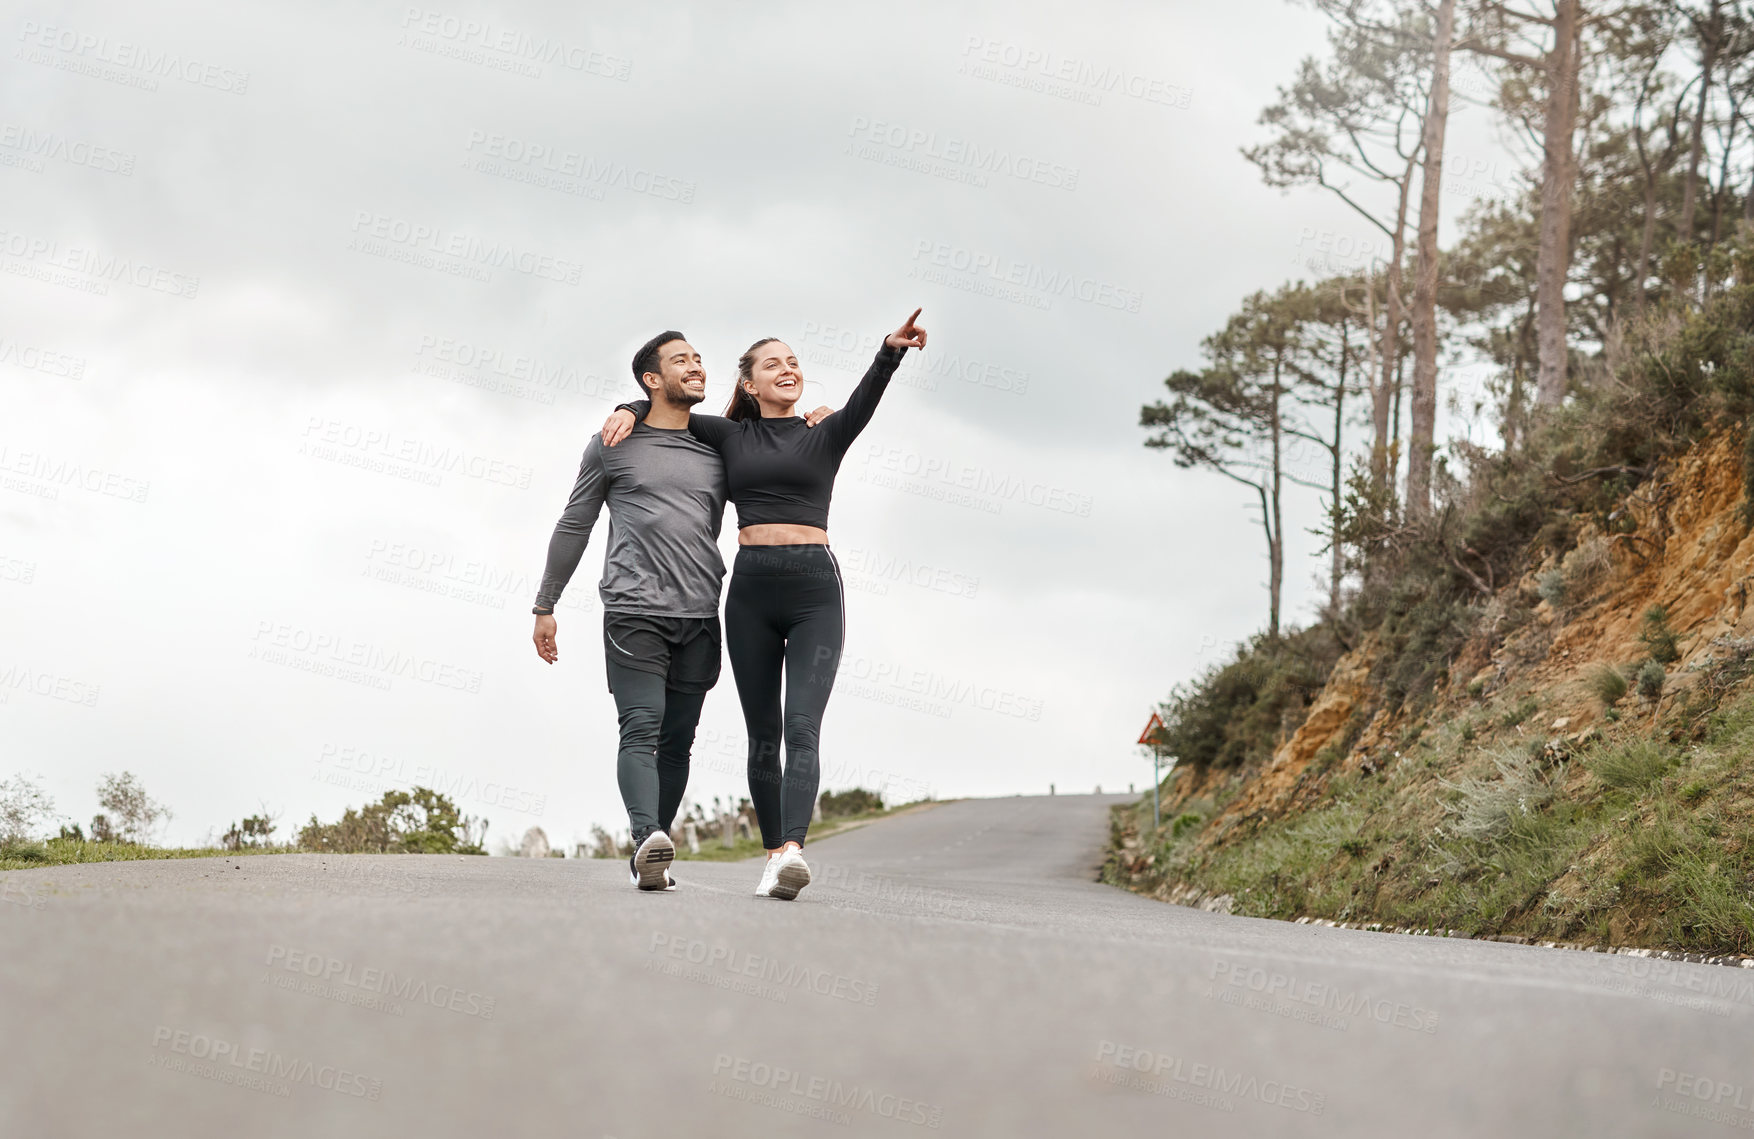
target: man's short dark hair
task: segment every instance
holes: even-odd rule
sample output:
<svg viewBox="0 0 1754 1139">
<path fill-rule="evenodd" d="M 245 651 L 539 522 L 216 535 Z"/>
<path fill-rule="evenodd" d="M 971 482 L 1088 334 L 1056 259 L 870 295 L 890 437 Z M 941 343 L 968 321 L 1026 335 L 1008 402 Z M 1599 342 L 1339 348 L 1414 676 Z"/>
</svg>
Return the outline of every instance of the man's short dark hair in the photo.
<svg viewBox="0 0 1754 1139">
<path fill-rule="evenodd" d="M 669 330 L 660 333 L 649 340 L 637 351 L 632 360 L 632 373 L 643 398 L 651 398 L 650 390 L 643 382 L 642 376 L 647 373 L 661 374 L 660 349 L 668 343 L 679 340 L 686 341 L 686 336 L 679 331 Z"/>
</svg>

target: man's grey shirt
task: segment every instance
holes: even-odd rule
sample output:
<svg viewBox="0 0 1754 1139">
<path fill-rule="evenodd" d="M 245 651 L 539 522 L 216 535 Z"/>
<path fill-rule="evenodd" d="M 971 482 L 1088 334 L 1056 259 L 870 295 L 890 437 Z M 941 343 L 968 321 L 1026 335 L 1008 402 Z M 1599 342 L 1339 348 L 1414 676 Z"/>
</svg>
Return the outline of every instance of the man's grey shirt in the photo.
<svg viewBox="0 0 1754 1139">
<path fill-rule="evenodd" d="M 608 547 L 599 592 L 605 611 L 689 617 L 717 616 L 725 566 L 717 544 L 727 495 L 726 475 L 717 451 L 695 439 L 687 429 L 667 430 L 640 423 L 614 448 L 603 448 L 600 436 L 593 436 L 585 449 L 572 494 L 552 536 L 536 605 L 553 608 L 574 573 L 605 502 L 610 512 Z"/>
</svg>

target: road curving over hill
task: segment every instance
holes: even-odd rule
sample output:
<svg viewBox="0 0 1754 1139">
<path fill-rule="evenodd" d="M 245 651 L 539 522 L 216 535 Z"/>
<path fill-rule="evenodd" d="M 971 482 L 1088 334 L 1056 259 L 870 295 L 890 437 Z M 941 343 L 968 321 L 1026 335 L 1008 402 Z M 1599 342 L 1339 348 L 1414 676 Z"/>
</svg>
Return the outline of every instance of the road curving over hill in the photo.
<svg viewBox="0 0 1754 1139">
<path fill-rule="evenodd" d="M 278 856 L 110 864 L 0 873 L 0 1016 L 9 1046 L 0 1079 L 0 1135 L 369 1136 L 558 1135 L 634 1139 L 697 1135 L 1034 1135 L 1369 1136 L 1385 1135 L 1698 1136 L 1754 1125 L 1754 971 L 1465 941 L 1376 934 L 1214 914 L 1156 903 L 1094 882 L 1113 795 L 964 800 L 884 821 L 810 847 L 816 882 L 793 904 L 753 898 L 757 864 L 677 863 L 678 891 L 650 896 L 630 890 L 620 863 L 502 858 Z"/>
</svg>

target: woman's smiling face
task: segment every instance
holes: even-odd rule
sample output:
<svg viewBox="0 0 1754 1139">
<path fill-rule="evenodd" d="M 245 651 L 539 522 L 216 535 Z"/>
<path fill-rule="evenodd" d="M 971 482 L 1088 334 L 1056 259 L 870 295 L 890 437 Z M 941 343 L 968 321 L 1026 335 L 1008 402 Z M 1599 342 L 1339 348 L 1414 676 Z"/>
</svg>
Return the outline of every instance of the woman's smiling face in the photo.
<svg viewBox="0 0 1754 1139">
<path fill-rule="evenodd" d="M 756 352 L 749 379 L 743 385 L 765 409 L 788 414 L 802 394 L 804 381 L 799 361 L 791 348 L 782 341 L 775 340 L 762 345 Z"/>
</svg>

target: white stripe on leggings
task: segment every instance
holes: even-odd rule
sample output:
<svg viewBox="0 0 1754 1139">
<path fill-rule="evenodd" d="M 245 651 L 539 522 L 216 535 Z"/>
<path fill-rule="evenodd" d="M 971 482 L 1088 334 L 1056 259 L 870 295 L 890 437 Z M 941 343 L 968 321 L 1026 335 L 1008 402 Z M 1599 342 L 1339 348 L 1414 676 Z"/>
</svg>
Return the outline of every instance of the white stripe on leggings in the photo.
<svg viewBox="0 0 1754 1139">
<path fill-rule="evenodd" d="M 824 548 L 831 560 L 837 580 L 842 622 L 843 652 L 846 635 L 845 596 L 845 589 L 838 561 L 831 548 L 825 544 Z M 838 656 L 837 658 L 837 674 L 838 672 Z"/>
</svg>

